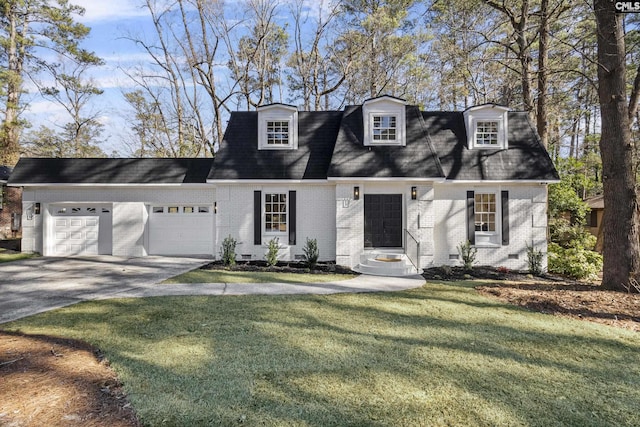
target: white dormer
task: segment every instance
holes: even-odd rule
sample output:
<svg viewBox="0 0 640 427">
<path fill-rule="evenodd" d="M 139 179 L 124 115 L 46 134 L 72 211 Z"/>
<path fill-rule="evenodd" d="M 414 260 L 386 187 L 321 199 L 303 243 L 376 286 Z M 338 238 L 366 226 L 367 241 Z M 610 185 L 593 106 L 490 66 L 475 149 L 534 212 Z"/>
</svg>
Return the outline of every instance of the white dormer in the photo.
<svg viewBox="0 0 640 427">
<path fill-rule="evenodd" d="M 364 146 L 389 145 L 398 145 L 402 146 L 406 145 L 405 116 L 405 109 L 406 101 L 401 99 L 385 95 L 380 97 L 370 99 L 364 102 L 362 107 L 363 113 L 364 137 Z"/>
<path fill-rule="evenodd" d="M 257 108 L 258 114 L 258 147 L 260 150 L 281 149 L 298 149 L 298 112 L 296 107 L 283 104 L 271 104 L 269 105 L 261 106 Z"/>
<path fill-rule="evenodd" d="M 508 149 L 508 114 L 509 108 L 504 106 L 492 104 L 485 104 L 478 106 L 471 107 L 463 112 L 467 134 L 468 149 Z"/>
</svg>

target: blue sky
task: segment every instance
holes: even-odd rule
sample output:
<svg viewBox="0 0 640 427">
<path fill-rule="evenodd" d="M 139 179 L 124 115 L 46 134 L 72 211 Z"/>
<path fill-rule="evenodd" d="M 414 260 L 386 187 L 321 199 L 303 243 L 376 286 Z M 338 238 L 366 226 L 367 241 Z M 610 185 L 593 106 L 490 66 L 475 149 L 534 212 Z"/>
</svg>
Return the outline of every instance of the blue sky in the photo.
<svg viewBox="0 0 640 427">
<path fill-rule="evenodd" d="M 135 5 L 137 0 L 111 0 L 107 1 L 85 0 L 73 0 L 72 3 L 84 7 L 86 11 L 84 15 L 76 19 L 91 28 L 91 33 L 81 46 L 87 49 L 93 51 L 105 61 L 105 65 L 91 70 L 91 76 L 97 86 L 104 90 L 104 95 L 95 98 L 91 108 L 92 112 L 99 113 L 100 120 L 105 126 L 104 138 L 108 141 L 101 147 L 108 154 L 115 150 L 126 156 L 122 141 L 126 136 L 125 110 L 126 106 L 121 93 L 133 85 L 122 70 L 148 59 L 140 52 L 131 41 L 123 39 L 128 34 L 140 34 L 149 30 L 150 19 L 146 10 Z M 31 94 L 26 97 L 30 104 L 25 117 L 34 124 L 34 128 L 40 124 L 54 128 L 56 124 L 66 122 L 69 118 L 61 107 L 38 96 L 34 86 L 28 88 Z"/>
<path fill-rule="evenodd" d="M 91 114 L 97 113 L 101 122 L 106 126 L 103 136 L 106 141 L 101 147 L 106 154 L 110 155 L 115 151 L 121 156 L 131 155 L 124 142 L 128 140 L 129 123 L 126 117 L 132 114 L 123 97 L 123 93 L 135 89 L 135 85 L 126 74 L 125 70 L 150 64 L 149 57 L 126 36 L 147 39 L 155 38 L 155 33 L 148 10 L 142 6 L 145 0 L 71 0 L 72 4 L 79 5 L 85 9 L 85 15 L 75 17 L 80 22 L 92 28 L 90 34 L 81 46 L 94 52 L 105 61 L 105 65 L 91 69 L 90 74 L 95 84 L 104 91 L 103 95 L 94 98 L 90 110 Z M 60 106 L 39 96 L 35 86 L 28 86 L 30 94 L 24 98 L 30 105 L 24 117 L 32 123 L 35 130 L 40 124 L 53 128 L 68 121 L 68 116 Z M 318 0 L 304 0 L 306 8 L 315 15 L 322 3 Z M 242 0 L 230 0 L 225 3 L 232 11 L 241 6 Z M 280 7 L 286 9 L 293 0 L 281 0 Z M 283 22 L 290 18 L 283 14 Z M 324 0 L 325 5 L 331 0 Z"/>
</svg>

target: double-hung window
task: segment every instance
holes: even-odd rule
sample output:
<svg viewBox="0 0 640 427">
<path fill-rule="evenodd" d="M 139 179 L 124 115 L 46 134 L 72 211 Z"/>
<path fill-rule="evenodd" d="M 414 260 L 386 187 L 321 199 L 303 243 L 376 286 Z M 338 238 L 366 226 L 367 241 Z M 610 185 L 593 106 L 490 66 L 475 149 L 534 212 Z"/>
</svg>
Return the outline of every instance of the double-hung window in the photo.
<svg viewBox="0 0 640 427">
<path fill-rule="evenodd" d="M 395 141 L 397 138 L 397 120 L 396 116 L 392 115 L 372 115 L 372 136 L 374 142 L 381 141 Z"/>
<path fill-rule="evenodd" d="M 274 146 L 289 146 L 289 121 L 277 120 L 270 120 L 266 122 L 266 139 L 267 145 Z"/>
<path fill-rule="evenodd" d="M 482 120 L 476 122 L 475 137 L 475 144 L 478 146 L 484 146 L 489 147 L 494 146 L 498 146 L 499 142 L 499 121 Z"/>
<path fill-rule="evenodd" d="M 264 199 L 265 213 L 264 221 L 265 227 L 265 232 L 270 233 L 274 233 L 287 232 L 287 193 L 265 193 Z"/>
<path fill-rule="evenodd" d="M 496 233 L 496 195 L 493 193 L 475 193 L 475 201 L 474 205 L 475 219 L 475 231 L 479 232 Z"/>
</svg>

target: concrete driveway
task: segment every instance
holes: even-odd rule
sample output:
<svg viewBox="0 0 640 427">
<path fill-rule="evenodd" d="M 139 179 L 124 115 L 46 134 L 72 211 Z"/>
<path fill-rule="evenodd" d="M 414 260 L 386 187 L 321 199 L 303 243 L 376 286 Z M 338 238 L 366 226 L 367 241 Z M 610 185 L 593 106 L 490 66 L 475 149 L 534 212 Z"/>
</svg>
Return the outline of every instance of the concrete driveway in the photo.
<svg viewBox="0 0 640 427">
<path fill-rule="evenodd" d="M 70 305 L 81 301 L 105 298 L 135 291 L 140 292 L 163 280 L 206 264 L 211 260 L 195 258 L 146 257 L 134 258 L 125 258 L 109 256 L 65 258 L 42 257 L 0 264 L 0 323 L 6 322 L 53 309 Z"/>
</svg>

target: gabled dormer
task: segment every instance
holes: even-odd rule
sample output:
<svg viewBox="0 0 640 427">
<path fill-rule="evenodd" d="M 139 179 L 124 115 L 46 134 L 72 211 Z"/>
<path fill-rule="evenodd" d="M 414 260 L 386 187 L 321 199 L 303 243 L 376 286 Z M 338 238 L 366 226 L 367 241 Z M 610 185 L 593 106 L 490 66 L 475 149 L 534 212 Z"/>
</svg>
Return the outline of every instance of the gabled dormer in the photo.
<svg viewBox="0 0 640 427">
<path fill-rule="evenodd" d="M 509 108 L 504 106 L 493 104 L 485 104 L 468 108 L 463 112 L 467 136 L 467 145 L 469 149 L 508 149 L 508 114 Z"/>
<path fill-rule="evenodd" d="M 298 112 L 296 107 L 289 105 L 277 103 L 258 107 L 258 150 L 267 150 L 298 149 Z"/>
<path fill-rule="evenodd" d="M 406 101 L 401 99 L 385 95 L 365 101 L 362 106 L 363 115 L 364 141 L 364 146 L 391 145 L 406 146 L 406 129 L 405 109 Z"/>
</svg>

